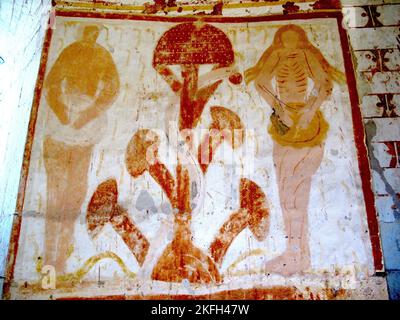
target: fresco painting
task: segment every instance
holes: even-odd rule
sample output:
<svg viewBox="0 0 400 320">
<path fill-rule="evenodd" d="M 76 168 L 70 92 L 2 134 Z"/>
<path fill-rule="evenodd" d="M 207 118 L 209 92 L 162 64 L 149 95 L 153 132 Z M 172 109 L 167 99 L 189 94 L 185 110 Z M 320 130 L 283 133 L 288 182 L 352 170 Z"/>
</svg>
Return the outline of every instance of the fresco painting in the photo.
<svg viewBox="0 0 400 320">
<path fill-rule="evenodd" d="M 57 17 L 44 66 L 44 81 L 37 113 L 24 200 L 24 211 L 36 214 L 23 216 L 9 294 L 13 297 L 68 298 L 114 297 L 135 298 L 289 298 L 332 298 L 359 293 L 362 281 L 376 272 L 366 210 L 365 187 L 362 182 L 358 154 L 366 150 L 354 139 L 357 133 L 350 95 L 351 86 L 346 75 L 343 50 L 338 50 L 340 27 L 336 18 L 301 19 L 288 21 L 210 22 L 205 19 L 183 21 L 165 20 L 148 21 L 99 18 Z M 43 286 L 43 281 L 52 282 L 51 288 Z"/>
</svg>

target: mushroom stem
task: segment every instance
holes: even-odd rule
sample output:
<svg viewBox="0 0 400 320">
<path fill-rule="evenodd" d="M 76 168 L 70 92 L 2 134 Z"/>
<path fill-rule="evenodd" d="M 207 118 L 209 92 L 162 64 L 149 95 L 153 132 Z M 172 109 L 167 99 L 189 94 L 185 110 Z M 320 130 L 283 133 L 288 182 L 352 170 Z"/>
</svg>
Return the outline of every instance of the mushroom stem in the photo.
<svg viewBox="0 0 400 320">
<path fill-rule="evenodd" d="M 196 127 L 206 104 L 211 96 L 222 82 L 222 80 L 217 81 L 205 87 L 198 89 L 198 79 L 199 65 L 182 65 L 183 87 L 182 87 L 180 103 L 180 119 L 179 128 L 180 130 L 189 129 Z"/>
<path fill-rule="evenodd" d="M 192 209 L 191 210 L 190 199 L 190 179 L 189 174 L 187 169 L 185 168 L 180 164 L 178 164 L 177 169 L 177 204 L 176 206 L 179 211 L 179 213 L 191 213 Z"/>
</svg>

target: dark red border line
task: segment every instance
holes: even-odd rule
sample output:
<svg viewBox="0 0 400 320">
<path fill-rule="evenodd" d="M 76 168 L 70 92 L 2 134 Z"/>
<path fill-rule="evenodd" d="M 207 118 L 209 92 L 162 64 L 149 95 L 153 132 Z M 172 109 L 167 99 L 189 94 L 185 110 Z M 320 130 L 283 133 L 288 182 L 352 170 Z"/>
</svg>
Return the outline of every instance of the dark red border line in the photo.
<svg viewBox="0 0 400 320">
<path fill-rule="evenodd" d="M 57 16 L 66 17 L 89 18 L 95 18 L 117 20 L 153 21 L 162 22 L 183 22 L 200 21 L 220 23 L 238 23 L 255 22 L 276 21 L 300 19 L 309 19 L 335 17 L 339 14 L 341 15 L 341 11 L 328 11 L 296 13 L 283 15 L 284 14 L 277 14 L 261 16 L 234 17 L 214 16 L 210 15 L 186 16 L 165 16 L 124 13 L 102 12 L 65 11 L 59 10 L 55 12 Z"/>
<path fill-rule="evenodd" d="M 342 15 L 341 11 L 325 12 L 311 12 L 282 15 L 274 15 L 251 17 L 198 16 L 182 17 L 139 15 L 115 13 L 56 11 L 56 16 L 64 17 L 93 18 L 124 20 L 172 22 L 200 21 L 219 23 L 236 23 L 278 21 L 301 19 L 335 18 L 337 19 L 349 92 L 352 111 L 353 125 L 363 192 L 365 201 L 369 231 L 372 247 L 375 271 L 379 272 L 383 270 L 382 253 L 379 235 L 379 230 L 374 197 L 371 185 L 371 178 L 363 125 L 356 86 L 356 83 L 346 31 L 342 25 Z M 47 61 L 52 34 L 52 29 L 49 28 L 46 33 L 42 56 L 35 91 L 28 131 L 21 173 L 20 183 L 16 209 L 17 214 L 14 218 L 8 253 L 6 278 L 4 283 L 3 298 L 9 298 L 11 284 L 13 277 L 22 220 L 22 213 L 29 169 L 30 158 L 35 131 L 37 117 L 41 96 L 41 91 L 46 70 Z M 107 296 L 109 299 L 114 296 Z"/>
<path fill-rule="evenodd" d="M 40 103 L 42 87 L 45 75 L 48 56 L 53 30 L 50 27 L 46 32 L 44 39 L 42 54 L 35 87 L 33 101 L 28 128 L 23 158 L 16 207 L 16 213 L 14 216 L 8 251 L 8 256 L 6 264 L 6 274 L 3 286 L 3 298 L 8 298 L 9 293 L 14 274 L 14 270 L 18 249 L 20 232 L 22 221 L 22 216 L 26 187 L 30 164 L 30 159 L 35 131 L 38 112 L 38 108 Z"/>
</svg>

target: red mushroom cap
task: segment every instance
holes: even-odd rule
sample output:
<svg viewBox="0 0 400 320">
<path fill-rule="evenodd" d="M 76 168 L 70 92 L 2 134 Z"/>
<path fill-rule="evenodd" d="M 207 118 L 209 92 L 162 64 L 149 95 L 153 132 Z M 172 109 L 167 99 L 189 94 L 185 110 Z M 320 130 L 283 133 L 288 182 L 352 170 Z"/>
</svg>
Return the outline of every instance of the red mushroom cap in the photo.
<svg viewBox="0 0 400 320">
<path fill-rule="evenodd" d="M 209 64 L 219 64 L 223 66 L 228 66 L 232 64 L 234 60 L 234 54 L 231 42 L 224 32 L 217 28 L 209 24 L 189 23 L 183 23 L 171 28 L 163 34 L 159 40 L 154 52 L 153 63 L 154 68 L 158 65 Z"/>
</svg>

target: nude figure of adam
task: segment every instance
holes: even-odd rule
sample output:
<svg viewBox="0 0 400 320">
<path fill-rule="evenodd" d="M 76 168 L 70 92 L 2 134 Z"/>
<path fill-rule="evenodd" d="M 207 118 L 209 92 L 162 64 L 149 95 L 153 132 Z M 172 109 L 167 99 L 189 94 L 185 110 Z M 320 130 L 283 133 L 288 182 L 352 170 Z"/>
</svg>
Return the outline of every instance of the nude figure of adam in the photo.
<svg viewBox="0 0 400 320">
<path fill-rule="evenodd" d="M 49 108 L 46 121 L 46 134 L 43 146 L 43 154 L 47 178 L 47 201 L 45 227 L 45 245 L 44 264 L 55 266 L 57 274 L 64 273 L 68 256 L 71 252 L 72 240 L 74 236 L 74 226 L 87 192 L 88 173 L 93 147 L 102 137 L 107 127 L 107 121 L 105 112 L 114 102 L 118 94 L 120 85 L 118 73 L 111 54 L 103 47 L 96 42 L 100 32 L 100 27 L 93 25 L 83 27 L 82 38 L 71 44 L 63 50 L 49 72 L 45 82 L 45 96 Z"/>
</svg>

